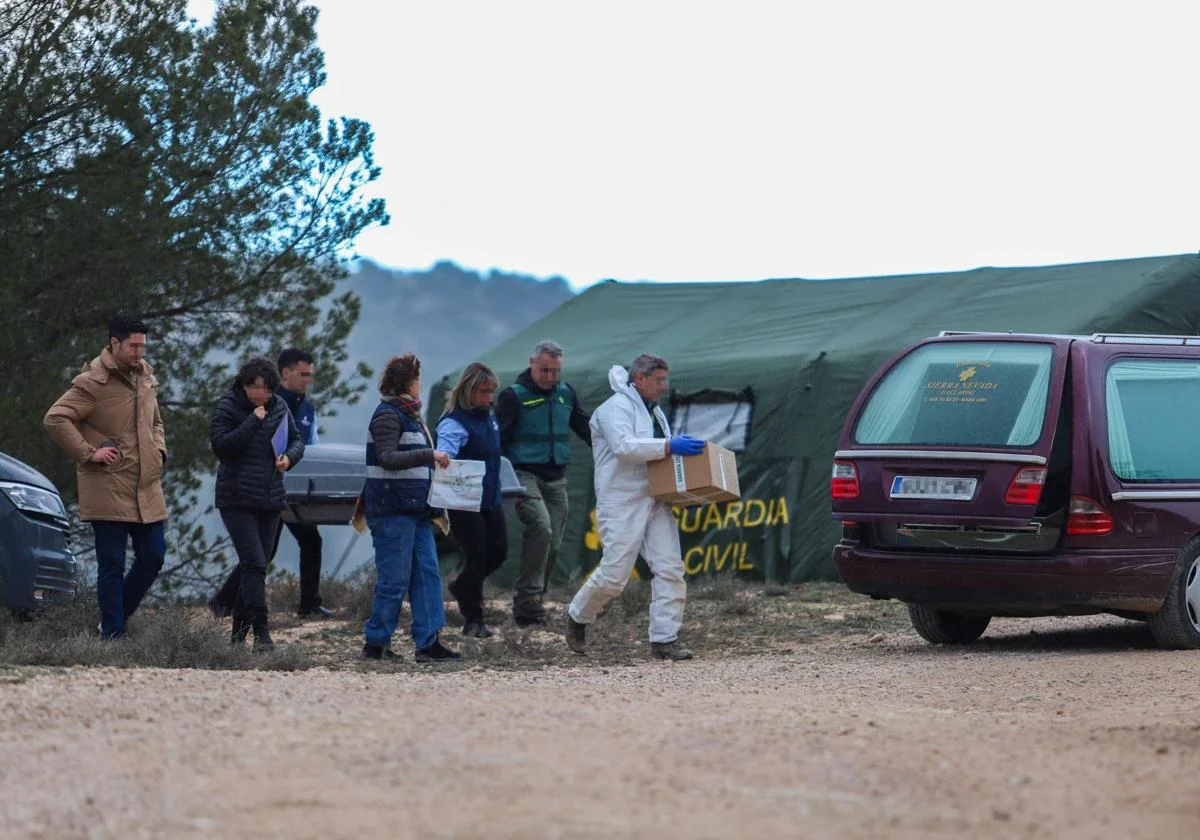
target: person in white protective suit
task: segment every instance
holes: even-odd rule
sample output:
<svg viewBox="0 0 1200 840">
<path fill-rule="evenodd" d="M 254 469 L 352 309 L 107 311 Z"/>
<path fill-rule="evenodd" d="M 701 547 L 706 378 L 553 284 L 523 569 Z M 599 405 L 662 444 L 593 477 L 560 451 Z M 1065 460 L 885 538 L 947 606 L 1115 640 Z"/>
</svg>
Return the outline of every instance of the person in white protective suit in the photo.
<svg viewBox="0 0 1200 840">
<path fill-rule="evenodd" d="M 620 366 L 611 367 L 608 378 L 614 394 L 595 411 L 590 420 L 593 450 L 597 524 L 603 548 L 601 561 L 569 604 L 566 617 L 566 642 L 572 651 L 586 655 L 586 629 L 606 604 L 625 588 L 640 552 L 653 572 L 649 635 L 653 657 L 675 661 L 693 658 L 691 653 L 677 641 L 687 595 L 678 527 L 670 505 L 650 497 L 647 463 L 671 455 L 692 455 L 702 453 L 705 441 L 686 436 L 672 437 L 666 417 L 657 402 L 668 389 L 668 364 L 663 358 L 643 353 L 635 359 L 628 372 Z"/>
</svg>

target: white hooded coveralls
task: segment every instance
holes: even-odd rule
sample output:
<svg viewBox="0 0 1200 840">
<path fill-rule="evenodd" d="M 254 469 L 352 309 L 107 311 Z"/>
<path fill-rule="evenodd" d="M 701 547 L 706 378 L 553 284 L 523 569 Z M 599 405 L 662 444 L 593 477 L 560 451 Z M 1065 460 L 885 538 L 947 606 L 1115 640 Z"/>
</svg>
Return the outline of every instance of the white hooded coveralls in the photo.
<svg viewBox="0 0 1200 840">
<path fill-rule="evenodd" d="M 572 620 L 589 625 L 605 605 L 622 591 L 630 577 L 639 552 L 645 558 L 653 573 L 649 633 L 650 642 L 674 642 L 681 626 L 686 596 L 686 585 L 677 523 L 669 504 L 650 497 L 647 463 L 664 457 L 666 439 L 654 437 L 652 416 L 622 366 L 612 366 L 608 378 L 614 394 L 594 411 L 590 421 L 592 437 L 597 522 L 603 553 L 599 564 L 577 593 L 568 608 Z M 657 404 L 652 410 L 668 440 L 671 435 L 667 419 Z"/>
</svg>

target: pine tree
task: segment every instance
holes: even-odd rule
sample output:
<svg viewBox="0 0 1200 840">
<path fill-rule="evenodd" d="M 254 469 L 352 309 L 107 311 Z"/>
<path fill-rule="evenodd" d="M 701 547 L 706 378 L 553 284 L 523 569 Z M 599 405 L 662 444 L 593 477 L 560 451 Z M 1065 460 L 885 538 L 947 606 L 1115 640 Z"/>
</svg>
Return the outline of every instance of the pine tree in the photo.
<svg viewBox="0 0 1200 840">
<path fill-rule="evenodd" d="M 0 310 L 6 314 L 0 351 L 11 367 L 1 382 L 0 440 L 7 452 L 43 470 L 68 497 L 74 493 L 73 467 L 43 434 L 40 419 L 74 374 L 106 344 L 106 320 L 117 311 L 140 315 L 150 327 L 148 360 L 156 367 L 170 454 L 164 486 L 172 504 L 170 565 L 176 587 L 204 574 L 212 553 L 195 526 L 199 480 L 215 466 L 208 444 L 209 415 L 239 359 L 294 344 L 311 348 L 320 360 L 316 388 L 324 411 L 357 398 L 370 371 L 340 378 L 347 337 L 360 312 L 356 296 L 336 293 L 344 259 L 360 231 L 388 221 L 382 199 L 364 197 L 364 187 L 379 176 L 370 126 L 354 118 L 323 120 L 310 95 L 324 83 L 324 60 L 315 35 L 317 11 L 296 0 L 224 0 L 210 25 L 198 28 L 186 15 L 186 0 L 18 0 L 0 5 Z"/>
</svg>

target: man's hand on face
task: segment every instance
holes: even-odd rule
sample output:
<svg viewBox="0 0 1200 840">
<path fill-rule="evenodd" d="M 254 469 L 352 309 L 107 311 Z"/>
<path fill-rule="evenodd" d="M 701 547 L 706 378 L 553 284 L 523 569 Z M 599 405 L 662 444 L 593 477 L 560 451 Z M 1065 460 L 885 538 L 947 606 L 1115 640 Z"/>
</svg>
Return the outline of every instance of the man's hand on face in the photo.
<svg viewBox="0 0 1200 840">
<path fill-rule="evenodd" d="M 254 409 L 253 413 L 258 419 L 262 420 L 266 418 L 268 412 L 265 406 L 258 406 Z"/>
</svg>

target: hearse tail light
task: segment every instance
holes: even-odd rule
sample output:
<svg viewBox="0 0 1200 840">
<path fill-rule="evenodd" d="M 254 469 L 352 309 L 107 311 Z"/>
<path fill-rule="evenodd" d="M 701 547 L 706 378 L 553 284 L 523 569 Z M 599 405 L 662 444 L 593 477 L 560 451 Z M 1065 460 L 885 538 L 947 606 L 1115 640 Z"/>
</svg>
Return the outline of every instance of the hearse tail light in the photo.
<svg viewBox="0 0 1200 840">
<path fill-rule="evenodd" d="M 1113 529 L 1113 520 L 1109 513 L 1095 501 L 1083 496 L 1072 496 L 1070 502 L 1067 526 L 1067 533 L 1071 535 L 1103 535 L 1111 533 Z"/>
<path fill-rule="evenodd" d="M 847 461 L 834 461 L 832 469 L 831 492 L 832 498 L 846 500 L 859 498 L 860 493 L 859 480 L 855 463 Z"/>
<path fill-rule="evenodd" d="M 1005 500 L 1006 504 L 1023 505 L 1036 505 L 1040 499 L 1040 495 L 1044 486 L 1047 472 L 1045 468 L 1021 468 L 1011 480 L 1006 491 Z"/>
</svg>

